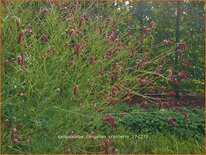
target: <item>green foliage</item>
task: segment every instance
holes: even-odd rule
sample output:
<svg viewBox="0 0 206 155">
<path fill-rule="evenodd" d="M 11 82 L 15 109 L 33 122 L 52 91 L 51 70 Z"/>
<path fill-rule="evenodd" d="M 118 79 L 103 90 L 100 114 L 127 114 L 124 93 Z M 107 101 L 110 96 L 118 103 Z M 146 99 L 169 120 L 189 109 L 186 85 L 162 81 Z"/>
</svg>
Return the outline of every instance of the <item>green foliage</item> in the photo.
<svg viewBox="0 0 206 155">
<path fill-rule="evenodd" d="M 181 137 L 185 137 L 190 136 L 203 139 L 205 135 L 205 131 L 204 126 L 205 126 L 204 115 L 204 111 L 203 109 L 193 108 L 182 108 L 181 111 L 187 112 L 188 116 L 188 122 L 186 125 L 184 121 L 184 116 L 179 112 L 174 112 L 163 109 L 157 112 L 155 112 L 157 108 L 156 106 L 151 107 L 147 110 L 144 109 L 140 110 L 139 105 L 135 105 L 130 107 L 129 106 L 130 112 L 122 119 L 122 123 L 126 126 L 129 127 L 130 130 L 138 133 L 153 134 L 158 133 L 156 132 L 167 133 L 171 133 Z M 171 115 L 174 121 L 174 127 L 173 127 L 169 124 L 168 119 Z"/>
<path fill-rule="evenodd" d="M 182 85 L 179 89 L 180 92 L 185 93 L 193 93 L 197 94 L 199 93 L 204 94 L 204 83 L 205 71 L 204 65 L 205 59 L 205 54 L 204 39 L 205 35 L 204 31 L 205 27 L 204 17 L 205 15 L 204 6 L 204 2 L 194 2 L 184 3 L 182 2 L 180 6 L 180 33 L 179 37 L 181 42 L 185 43 L 187 47 L 187 52 L 183 54 L 184 58 L 178 62 L 180 64 L 184 63 L 185 60 L 189 60 L 190 66 L 189 70 L 187 68 L 187 73 L 189 80 L 188 82 Z M 151 2 L 149 3 L 131 3 L 132 6 L 131 11 L 136 18 L 142 23 L 146 26 L 151 20 L 155 21 L 155 26 L 153 30 L 153 34 L 156 42 L 161 43 L 164 39 L 168 39 L 175 43 L 175 38 L 176 16 L 176 2 L 170 2 L 166 3 L 162 2 Z M 178 65 L 176 71 L 180 71 L 185 70 L 185 67 Z M 175 49 L 172 56 L 171 54 L 171 59 L 174 59 L 175 55 Z M 152 51 L 155 53 L 157 51 Z"/>
</svg>

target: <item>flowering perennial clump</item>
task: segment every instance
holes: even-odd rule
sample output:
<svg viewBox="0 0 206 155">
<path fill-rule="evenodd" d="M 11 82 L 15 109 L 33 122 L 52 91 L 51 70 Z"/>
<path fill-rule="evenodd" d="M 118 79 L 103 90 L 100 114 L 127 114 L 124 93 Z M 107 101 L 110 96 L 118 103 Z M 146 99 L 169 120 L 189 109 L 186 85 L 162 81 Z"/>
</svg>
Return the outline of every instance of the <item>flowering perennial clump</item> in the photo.
<svg viewBox="0 0 206 155">
<path fill-rule="evenodd" d="M 77 140 L 70 139 L 66 142 L 63 138 L 60 143 L 67 153 L 85 152 L 83 150 L 96 151 L 100 153 L 121 152 L 121 148 L 115 148 L 115 140 L 111 140 L 106 137 L 103 139 L 95 139 L 95 135 L 100 134 L 97 132 L 102 132 L 103 134 L 118 133 L 122 127 L 120 122 L 122 114 L 127 115 L 126 111 L 117 109 L 119 105 L 131 103 L 134 96 L 142 97 L 139 103 L 144 109 L 149 110 L 150 106 L 154 105 L 158 112 L 164 111 L 171 112 L 171 116 L 166 121 L 172 129 L 176 123 L 172 116 L 172 112 L 179 113 L 183 118 L 186 125 L 188 122 L 188 117 L 187 113 L 182 111 L 175 103 L 176 92 L 173 90 L 181 86 L 181 82 L 188 79 L 186 71 L 190 66 L 189 61 L 183 58 L 187 50 L 185 43 L 176 44 L 169 40 L 163 40 L 161 44 L 156 44 L 153 35 L 153 29 L 156 23 L 152 21 L 145 25 L 140 26 L 138 22 L 132 19 L 131 15 L 127 10 L 123 9 L 117 10 L 112 3 L 100 2 L 74 2 L 62 3 L 49 1 L 44 3 L 39 9 L 34 7 L 33 13 L 28 20 L 17 24 L 11 23 L 17 32 L 17 41 L 15 36 L 10 36 L 16 44 L 11 55 L 5 54 L 5 73 L 9 78 L 15 75 L 15 79 L 10 79 L 5 85 L 6 89 L 4 94 L 10 96 L 16 96 L 9 99 L 9 104 L 13 106 L 11 111 L 5 111 L 6 115 L 5 122 L 8 129 L 14 128 L 10 131 L 10 140 L 12 140 L 13 147 L 24 145 L 27 141 L 31 142 L 29 135 L 35 130 L 44 135 L 51 137 L 50 133 L 60 134 L 90 134 L 92 129 L 92 137 L 90 140 L 84 139 L 78 143 Z M 178 48 L 179 64 L 185 67 L 185 70 L 178 71 L 172 67 L 174 54 Z M 16 130 L 17 122 L 22 122 L 25 126 L 20 130 Z M 22 134 L 22 138 L 20 138 L 21 133 L 28 127 L 28 134 Z M 20 104 L 12 105 L 16 100 Z M 15 115 L 15 118 L 10 119 L 11 115 Z M 84 148 L 78 150 L 76 146 Z M 66 133 L 62 128 L 66 128 Z"/>
</svg>

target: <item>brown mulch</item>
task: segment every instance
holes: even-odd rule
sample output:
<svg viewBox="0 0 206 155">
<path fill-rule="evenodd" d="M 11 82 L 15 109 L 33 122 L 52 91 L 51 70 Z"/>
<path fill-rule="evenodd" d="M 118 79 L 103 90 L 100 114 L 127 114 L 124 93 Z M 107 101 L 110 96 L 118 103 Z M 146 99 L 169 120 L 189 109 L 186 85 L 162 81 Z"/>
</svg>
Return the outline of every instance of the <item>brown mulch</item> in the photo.
<svg viewBox="0 0 206 155">
<path fill-rule="evenodd" d="M 174 104 L 180 107 L 195 107 L 204 108 L 205 106 L 205 97 L 203 96 L 186 95 L 180 95 L 180 97 L 173 97 L 166 95 L 147 95 L 147 96 L 155 98 L 163 98 L 163 101 L 165 98 L 165 101 L 170 98 L 173 98 L 174 100 Z M 130 105 L 137 104 L 139 103 L 140 105 L 145 99 L 143 97 L 134 95 L 135 96 L 132 96 L 130 100 L 126 102 Z"/>
</svg>

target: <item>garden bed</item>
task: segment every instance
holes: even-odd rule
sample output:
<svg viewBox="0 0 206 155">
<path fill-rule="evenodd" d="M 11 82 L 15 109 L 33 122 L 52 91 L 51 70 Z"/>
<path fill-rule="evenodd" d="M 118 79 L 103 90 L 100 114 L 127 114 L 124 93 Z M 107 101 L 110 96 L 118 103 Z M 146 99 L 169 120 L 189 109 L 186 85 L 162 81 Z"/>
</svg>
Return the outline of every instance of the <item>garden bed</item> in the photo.
<svg viewBox="0 0 206 155">
<path fill-rule="evenodd" d="M 197 107 L 204 108 L 205 106 L 205 97 L 203 96 L 186 95 L 180 95 L 180 97 L 173 97 L 174 101 L 174 106 L 185 107 Z M 141 103 L 143 102 L 144 98 L 140 96 L 134 95 L 132 97 L 131 95 L 131 100 L 129 101 L 128 99 L 127 103 L 130 105 L 138 103 L 142 104 Z M 160 98 L 158 97 L 165 98 L 171 98 L 170 96 L 166 95 L 160 95 L 157 94 L 153 95 L 146 95 L 153 98 Z"/>
</svg>

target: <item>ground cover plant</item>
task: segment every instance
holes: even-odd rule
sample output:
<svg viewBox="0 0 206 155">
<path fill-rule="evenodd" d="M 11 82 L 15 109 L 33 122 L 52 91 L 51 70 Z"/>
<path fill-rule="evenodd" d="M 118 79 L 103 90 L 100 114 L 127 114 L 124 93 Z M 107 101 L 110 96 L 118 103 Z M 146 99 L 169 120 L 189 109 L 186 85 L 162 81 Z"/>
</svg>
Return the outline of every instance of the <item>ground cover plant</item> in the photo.
<svg viewBox="0 0 206 155">
<path fill-rule="evenodd" d="M 204 110 L 197 108 L 193 109 L 181 107 L 175 103 L 176 92 L 181 84 L 188 80 L 187 71 L 189 67 L 186 56 L 189 50 L 184 42 L 176 42 L 165 38 L 159 43 L 155 43 L 154 31 L 155 21 L 150 20 L 148 24 L 142 25 L 136 20 L 124 5 L 124 3 L 120 3 L 118 8 L 113 2 L 90 2 L 86 1 L 76 2 L 59 2 L 47 1 L 25 2 L 2 2 L 2 68 L 3 72 L 2 99 L 2 128 L 1 132 L 2 144 L 2 153 L 114 153 L 204 153 Z M 131 104 L 133 96 L 141 97 L 136 104 Z M 174 63 L 174 52 L 178 50 L 178 64 Z"/>
</svg>

